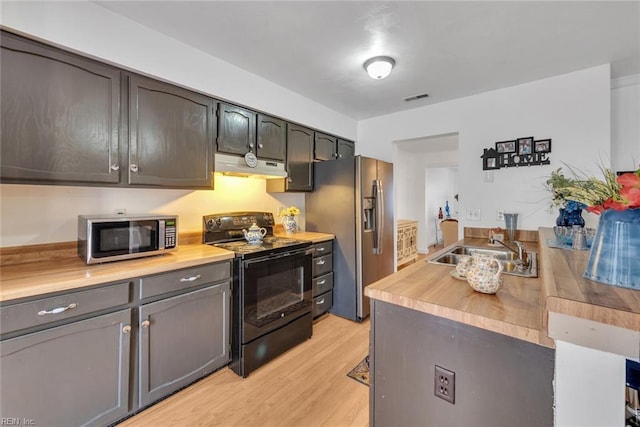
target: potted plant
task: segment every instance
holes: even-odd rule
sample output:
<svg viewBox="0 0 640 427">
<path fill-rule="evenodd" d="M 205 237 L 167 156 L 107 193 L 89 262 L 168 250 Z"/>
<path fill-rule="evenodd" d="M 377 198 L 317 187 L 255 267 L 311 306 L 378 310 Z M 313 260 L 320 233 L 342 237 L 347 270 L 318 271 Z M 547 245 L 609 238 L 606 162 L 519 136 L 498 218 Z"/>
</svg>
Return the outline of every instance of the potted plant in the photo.
<svg viewBox="0 0 640 427">
<path fill-rule="evenodd" d="M 291 206 L 281 210 L 278 215 L 282 217 L 282 223 L 286 234 L 292 234 L 296 232 L 298 228 L 295 216 L 300 214 L 300 210 L 295 206 Z"/>
<path fill-rule="evenodd" d="M 617 176 L 609 169 L 601 168 L 604 179 L 582 175 L 565 188 L 566 193 L 565 198 L 586 205 L 587 211 L 600 215 L 598 229 L 592 245 L 584 277 L 602 283 L 636 289 L 640 289 L 640 219 L 640 169 Z"/>
<path fill-rule="evenodd" d="M 559 215 L 556 220 L 556 226 L 571 227 L 575 225 L 583 227 L 585 222 L 581 215 L 586 205 L 577 201 L 569 199 L 569 188 L 573 186 L 576 182 L 574 179 L 565 177 L 561 168 L 556 169 L 546 181 L 547 188 L 552 193 L 552 201 L 551 206 L 559 208 Z"/>
</svg>

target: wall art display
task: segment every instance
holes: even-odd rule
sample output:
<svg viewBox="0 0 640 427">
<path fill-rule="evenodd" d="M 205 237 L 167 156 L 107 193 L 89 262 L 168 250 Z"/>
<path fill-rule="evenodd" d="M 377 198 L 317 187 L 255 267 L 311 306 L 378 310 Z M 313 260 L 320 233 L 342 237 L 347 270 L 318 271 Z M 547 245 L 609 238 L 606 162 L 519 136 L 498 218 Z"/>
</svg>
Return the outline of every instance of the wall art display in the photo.
<svg viewBox="0 0 640 427">
<path fill-rule="evenodd" d="M 538 140 L 534 141 L 534 152 L 539 153 L 547 153 L 551 152 L 551 141 L 550 139 L 546 139 L 544 140 Z"/>
<path fill-rule="evenodd" d="M 545 139 L 535 140 L 533 136 L 528 137 L 521 137 L 515 139 L 495 142 L 495 148 L 485 148 L 482 156 L 483 164 L 483 170 L 493 170 L 505 167 L 514 167 L 538 165 L 546 165 L 550 164 L 550 160 L 549 155 L 551 151 L 551 139 Z"/>
<path fill-rule="evenodd" d="M 516 152 L 516 140 L 510 140 L 512 141 L 508 141 L 496 142 L 495 145 L 496 151 L 499 153 L 509 153 Z"/>
<path fill-rule="evenodd" d="M 525 138 L 520 138 L 517 140 L 518 150 L 517 150 L 519 155 L 527 155 L 532 154 L 533 148 L 533 137 L 529 137 Z"/>
</svg>

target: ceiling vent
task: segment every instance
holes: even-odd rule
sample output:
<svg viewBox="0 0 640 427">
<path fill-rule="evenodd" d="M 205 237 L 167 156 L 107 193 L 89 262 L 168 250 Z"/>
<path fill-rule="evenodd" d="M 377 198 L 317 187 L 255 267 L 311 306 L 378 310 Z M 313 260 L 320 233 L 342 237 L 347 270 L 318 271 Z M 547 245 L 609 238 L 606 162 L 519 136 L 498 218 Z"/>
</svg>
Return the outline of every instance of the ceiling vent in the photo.
<svg viewBox="0 0 640 427">
<path fill-rule="evenodd" d="M 429 97 L 429 95 L 428 93 L 424 93 L 422 94 L 421 94 L 405 98 L 404 100 L 407 101 L 413 101 Z"/>
</svg>

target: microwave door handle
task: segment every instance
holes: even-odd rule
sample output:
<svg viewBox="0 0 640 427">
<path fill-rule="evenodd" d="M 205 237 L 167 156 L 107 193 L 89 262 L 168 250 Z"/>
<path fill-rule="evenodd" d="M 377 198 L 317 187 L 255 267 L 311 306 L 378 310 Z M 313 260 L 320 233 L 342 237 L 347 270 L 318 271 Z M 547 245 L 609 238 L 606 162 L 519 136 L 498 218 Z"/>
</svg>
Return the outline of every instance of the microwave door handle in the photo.
<svg viewBox="0 0 640 427">
<path fill-rule="evenodd" d="M 382 185 L 382 180 L 376 180 L 376 203 L 377 217 L 376 224 L 377 244 L 376 242 L 377 247 L 376 254 L 383 254 L 383 246 L 384 224 L 384 197 Z"/>
</svg>

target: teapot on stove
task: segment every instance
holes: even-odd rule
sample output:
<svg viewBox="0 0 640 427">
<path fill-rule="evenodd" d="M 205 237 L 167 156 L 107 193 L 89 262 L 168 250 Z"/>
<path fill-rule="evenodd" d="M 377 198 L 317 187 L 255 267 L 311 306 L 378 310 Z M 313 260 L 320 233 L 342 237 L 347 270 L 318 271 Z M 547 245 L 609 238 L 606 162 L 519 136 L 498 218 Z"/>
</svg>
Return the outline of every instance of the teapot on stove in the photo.
<svg viewBox="0 0 640 427">
<path fill-rule="evenodd" d="M 262 243 L 263 238 L 267 232 L 267 229 L 258 227 L 256 223 L 253 223 L 251 227 L 247 230 L 248 229 L 242 229 L 245 239 L 251 244 L 258 244 Z"/>
</svg>

